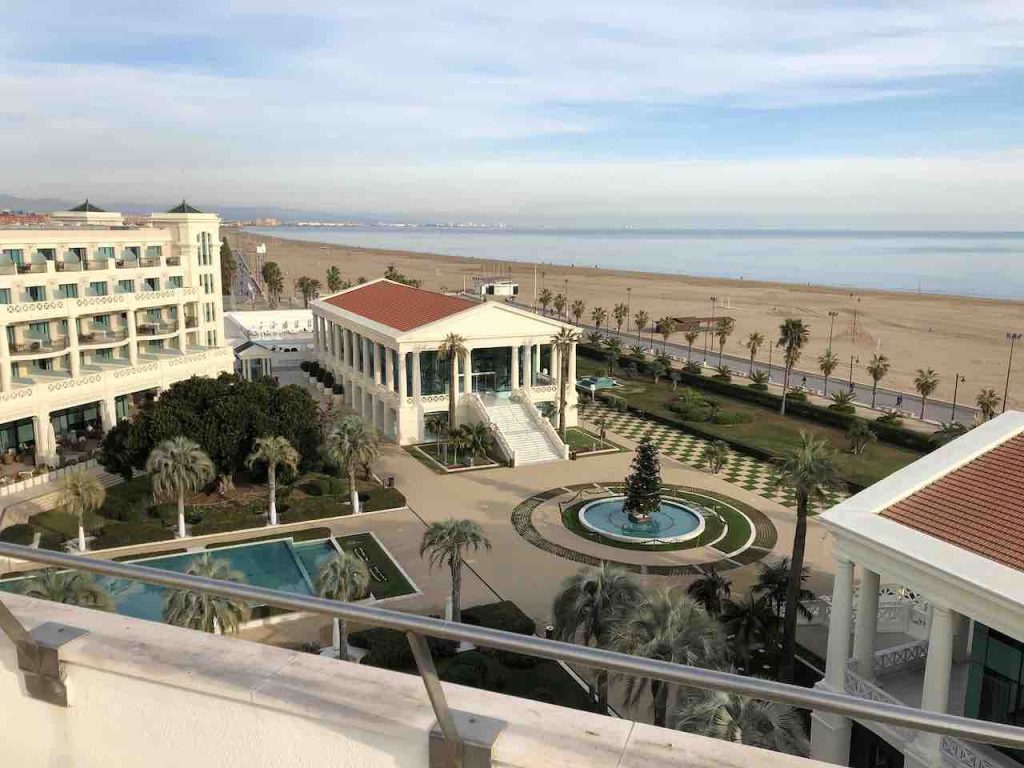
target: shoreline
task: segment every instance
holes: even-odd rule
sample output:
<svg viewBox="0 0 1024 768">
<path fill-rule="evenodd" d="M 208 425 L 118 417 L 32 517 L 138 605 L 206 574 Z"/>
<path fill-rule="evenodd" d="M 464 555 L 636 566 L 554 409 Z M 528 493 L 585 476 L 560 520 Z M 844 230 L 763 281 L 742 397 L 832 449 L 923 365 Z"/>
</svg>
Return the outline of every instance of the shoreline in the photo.
<svg viewBox="0 0 1024 768">
<path fill-rule="evenodd" d="M 782 318 L 801 317 L 811 326 L 811 338 L 797 367 L 816 368 L 818 356 L 828 348 L 826 337 L 832 324 L 832 348 L 842 361 L 834 377 L 844 378 L 852 358 L 856 379 L 867 379 L 864 367 L 876 351 L 887 355 L 893 368 L 879 386 L 912 390 L 917 368 L 934 368 L 941 376 L 935 398 L 951 400 L 955 372 L 968 380 L 959 386 L 958 401 L 970 405 L 980 388 L 993 388 L 1002 396 L 1007 364 L 1006 331 L 1024 328 L 1024 300 L 730 278 L 707 277 L 624 269 L 489 259 L 393 249 L 381 249 L 252 233 L 236 227 L 222 230 L 233 248 L 242 243 L 250 254 L 257 242 L 267 243 L 269 260 L 278 261 L 284 273 L 287 292 L 301 274 L 323 280 L 327 267 L 337 265 L 346 279 L 379 277 L 390 263 L 431 290 L 459 290 L 477 274 L 500 275 L 520 283 L 520 301 L 533 303 L 534 266 L 539 284 L 558 294 L 568 286 L 569 304 L 580 298 L 588 304 L 583 318 L 588 321 L 593 306 L 604 306 L 614 329 L 610 311 L 616 303 L 630 303 L 631 314 L 642 308 L 654 320 L 665 315 L 712 315 L 711 294 L 715 294 L 717 313 L 734 317 L 737 329 L 725 346 L 733 355 L 747 355 L 740 342 L 754 329 L 772 340 Z M 1009 406 L 1024 405 L 1024 370 L 1010 386 Z M 757 360 L 767 358 L 767 347 L 761 348 Z M 672 341 L 683 341 L 678 333 Z"/>
</svg>

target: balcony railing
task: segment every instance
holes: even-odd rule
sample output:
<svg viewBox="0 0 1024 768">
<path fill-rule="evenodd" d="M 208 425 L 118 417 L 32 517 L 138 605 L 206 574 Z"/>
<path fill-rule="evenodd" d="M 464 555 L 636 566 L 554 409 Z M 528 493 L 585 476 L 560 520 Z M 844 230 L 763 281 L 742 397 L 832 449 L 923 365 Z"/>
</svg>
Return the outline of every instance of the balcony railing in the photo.
<svg viewBox="0 0 1024 768">
<path fill-rule="evenodd" d="M 71 262 L 67 261 L 55 261 L 55 267 L 57 272 L 76 271 L 81 271 L 85 268 L 82 261 Z"/>
<path fill-rule="evenodd" d="M 41 263 L 37 263 L 17 264 L 17 270 L 18 274 L 39 273 L 45 273 L 47 270 L 45 261 Z"/>
<path fill-rule="evenodd" d="M 79 333 L 78 338 L 80 345 L 99 345 L 109 343 L 115 343 L 127 339 L 128 334 L 126 329 L 111 329 Z"/>
<path fill-rule="evenodd" d="M 432 766 L 464 754 L 464 750 L 489 750 L 489 746 L 470 742 L 458 728 L 437 674 L 426 637 L 435 637 L 509 652 L 561 661 L 681 686 L 715 690 L 822 712 L 1017 749 L 1024 748 L 1024 728 L 944 714 L 818 689 L 810 689 L 731 673 L 636 657 L 616 652 L 379 608 L 368 604 L 351 604 L 141 566 L 43 550 L 0 542 L 0 555 L 54 567 L 95 573 L 110 577 L 221 596 L 242 601 L 345 620 L 360 625 L 390 628 L 406 635 L 437 720 L 445 747 Z M 54 645 L 28 632 L 0 600 L 0 628 L 18 647 L 18 667 L 24 674 L 28 696 L 59 706 L 67 706 L 67 694 L 60 666 L 60 639 Z"/>
<path fill-rule="evenodd" d="M 12 356 L 32 355 L 62 351 L 68 347 L 68 341 L 67 337 L 55 339 L 42 339 L 10 344 L 10 352 Z"/>
<path fill-rule="evenodd" d="M 165 260 L 165 264 L 168 266 L 181 266 L 181 256 L 168 256 Z"/>
<path fill-rule="evenodd" d="M 117 269 L 129 269 L 151 267 L 160 266 L 161 262 L 160 258 L 156 257 L 146 257 L 137 259 L 122 259 L 115 262 Z"/>
<path fill-rule="evenodd" d="M 185 320 L 185 327 L 189 329 L 197 328 L 198 324 L 198 319 L 195 317 L 187 317 Z"/>
<path fill-rule="evenodd" d="M 174 323 L 143 322 L 137 325 L 137 333 L 141 336 L 154 336 L 173 333 L 179 330 L 179 326 Z"/>
</svg>

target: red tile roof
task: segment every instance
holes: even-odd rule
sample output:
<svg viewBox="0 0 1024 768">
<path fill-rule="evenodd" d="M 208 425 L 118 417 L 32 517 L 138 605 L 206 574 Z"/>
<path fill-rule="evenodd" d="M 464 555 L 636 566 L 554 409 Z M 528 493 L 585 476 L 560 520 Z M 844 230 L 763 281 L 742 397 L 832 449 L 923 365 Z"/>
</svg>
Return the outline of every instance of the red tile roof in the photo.
<svg viewBox="0 0 1024 768">
<path fill-rule="evenodd" d="M 882 516 L 949 543 L 1018 570 L 1024 570 L 1024 435 L 1018 434 L 882 511 Z"/>
<path fill-rule="evenodd" d="M 355 288 L 325 300 L 324 302 L 400 331 L 408 331 L 477 306 L 476 302 L 384 280 Z"/>
</svg>

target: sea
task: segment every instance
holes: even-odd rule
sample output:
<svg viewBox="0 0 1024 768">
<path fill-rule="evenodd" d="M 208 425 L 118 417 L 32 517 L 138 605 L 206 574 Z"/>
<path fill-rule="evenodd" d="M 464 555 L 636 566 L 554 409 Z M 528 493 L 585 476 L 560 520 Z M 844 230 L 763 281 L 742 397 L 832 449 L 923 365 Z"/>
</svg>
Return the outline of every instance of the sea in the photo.
<svg viewBox="0 0 1024 768">
<path fill-rule="evenodd" d="M 498 262 L 521 261 L 686 275 L 833 286 L 854 289 L 876 289 L 1024 300 L 1024 232 L 986 232 L 686 229 L 551 229 L 407 226 L 360 226 L 346 227 L 282 226 L 270 228 L 246 228 L 249 232 L 285 238 L 358 246 L 481 258 Z"/>
</svg>

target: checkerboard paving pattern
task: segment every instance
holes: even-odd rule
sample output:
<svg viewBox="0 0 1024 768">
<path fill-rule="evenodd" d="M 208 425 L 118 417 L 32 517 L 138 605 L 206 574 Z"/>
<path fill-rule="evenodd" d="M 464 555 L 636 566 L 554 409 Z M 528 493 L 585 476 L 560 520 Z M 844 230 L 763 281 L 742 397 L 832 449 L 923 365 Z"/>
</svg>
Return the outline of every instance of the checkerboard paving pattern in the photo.
<svg viewBox="0 0 1024 768">
<path fill-rule="evenodd" d="M 646 419 L 634 414 L 620 412 L 595 403 L 588 411 L 587 420 L 591 425 L 601 415 L 607 416 L 607 429 L 636 442 L 648 434 L 662 453 L 696 468 L 704 467 L 701 454 L 710 441 L 679 429 Z M 774 468 L 768 462 L 731 450 L 719 477 L 764 497 L 792 508 L 796 507 L 795 496 L 791 488 L 773 488 Z M 827 508 L 846 498 L 846 492 L 832 491 L 823 507 Z"/>
</svg>

